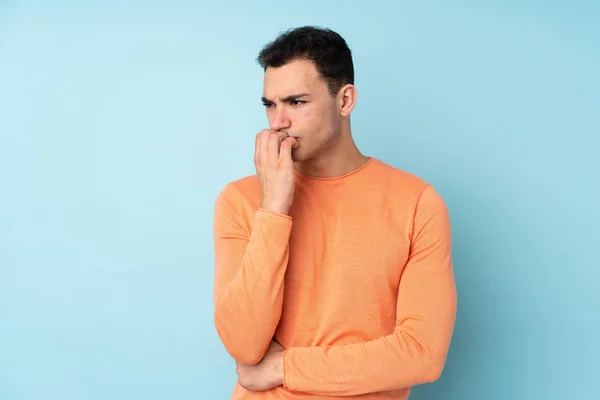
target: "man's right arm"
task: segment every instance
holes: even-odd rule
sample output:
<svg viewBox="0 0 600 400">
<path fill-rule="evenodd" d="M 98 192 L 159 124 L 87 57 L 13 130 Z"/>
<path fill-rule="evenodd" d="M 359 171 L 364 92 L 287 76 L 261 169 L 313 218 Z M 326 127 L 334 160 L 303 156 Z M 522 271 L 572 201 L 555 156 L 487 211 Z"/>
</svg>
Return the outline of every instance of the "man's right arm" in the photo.
<svg viewBox="0 0 600 400">
<path fill-rule="evenodd" d="M 256 364 L 262 359 L 268 349 L 281 316 L 283 299 L 284 278 L 289 256 L 289 240 L 293 219 L 287 215 L 259 208 L 252 215 L 252 221 L 244 221 L 242 210 L 244 201 L 233 187 L 227 186 L 220 194 L 216 201 L 214 223 L 215 269 L 214 295 L 215 307 L 214 321 L 217 332 L 229 354 L 238 361 L 244 364 Z"/>
</svg>

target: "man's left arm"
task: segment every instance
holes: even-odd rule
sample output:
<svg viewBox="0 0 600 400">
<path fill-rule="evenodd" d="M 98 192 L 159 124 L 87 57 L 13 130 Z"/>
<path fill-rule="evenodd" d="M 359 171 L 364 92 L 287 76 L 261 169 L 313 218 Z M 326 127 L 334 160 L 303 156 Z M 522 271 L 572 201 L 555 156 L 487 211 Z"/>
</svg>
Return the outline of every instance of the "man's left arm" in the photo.
<svg viewBox="0 0 600 400">
<path fill-rule="evenodd" d="M 327 396 L 346 396 L 400 389 L 434 381 L 440 377 L 445 363 L 454 327 L 457 304 L 457 296 L 452 264 L 450 219 L 444 201 L 431 186 L 423 192 L 416 208 L 412 232 L 410 256 L 400 280 L 395 330 L 390 334 L 372 341 L 346 345 L 321 347 L 297 347 L 286 349 L 283 355 L 284 376 L 283 385 L 287 390 Z"/>
</svg>

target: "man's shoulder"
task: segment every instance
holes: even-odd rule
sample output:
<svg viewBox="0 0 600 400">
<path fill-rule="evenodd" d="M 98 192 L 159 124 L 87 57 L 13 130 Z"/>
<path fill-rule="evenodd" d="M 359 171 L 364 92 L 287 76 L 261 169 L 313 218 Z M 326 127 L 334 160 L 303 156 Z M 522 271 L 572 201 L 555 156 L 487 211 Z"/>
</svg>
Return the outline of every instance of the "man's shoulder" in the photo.
<svg viewBox="0 0 600 400">
<path fill-rule="evenodd" d="M 227 182 L 218 194 L 218 200 L 229 202 L 237 202 L 242 201 L 251 204 L 260 204 L 261 193 L 260 184 L 257 174 L 249 175 Z"/>
<path fill-rule="evenodd" d="M 425 179 L 412 172 L 406 170 L 399 167 L 394 166 L 379 159 L 374 159 L 376 170 L 375 169 L 376 176 L 380 178 L 382 184 L 384 184 L 392 190 L 400 190 L 405 193 L 409 192 L 413 192 L 416 194 L 420 194 L 426 189 L 431 186 Z"/>
<path fill-rule="evenodd" d="M 401 205 L 407 209 L 414 211 L 419 204 L 425 209 L 440 210 L 446 207 L 444 200 L 432 184 L 416 174 L 377 160 L 377 169 L 375 175 L 380 180 L 379 185 L 383 188 L 381 192 L 385 196 L 396 206 Z"/>
</svg>

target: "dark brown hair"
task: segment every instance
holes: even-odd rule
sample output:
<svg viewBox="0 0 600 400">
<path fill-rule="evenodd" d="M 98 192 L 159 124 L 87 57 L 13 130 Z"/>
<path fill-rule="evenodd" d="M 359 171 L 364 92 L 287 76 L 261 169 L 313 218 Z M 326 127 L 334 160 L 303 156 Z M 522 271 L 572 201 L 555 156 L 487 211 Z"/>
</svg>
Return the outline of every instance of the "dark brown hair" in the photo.
<svg viewBox="0 0 600 400">
<path fill-rule="evenodd" d="M 339 34 L 329 29 L 310 26 L 304 26 L 289 30 L 280 34 L 275 40 L 268 44 L 260 51 L 257 61 L 265 71 L 269 67 L 279 67 L 298 59 L 310 60 L 314 63 L 319 74 L 326 82 L 331 95 L 335 96 L 345 84 L 354 84 L 354 69 L 351 51 L 346 42 Z"/>
</svg>

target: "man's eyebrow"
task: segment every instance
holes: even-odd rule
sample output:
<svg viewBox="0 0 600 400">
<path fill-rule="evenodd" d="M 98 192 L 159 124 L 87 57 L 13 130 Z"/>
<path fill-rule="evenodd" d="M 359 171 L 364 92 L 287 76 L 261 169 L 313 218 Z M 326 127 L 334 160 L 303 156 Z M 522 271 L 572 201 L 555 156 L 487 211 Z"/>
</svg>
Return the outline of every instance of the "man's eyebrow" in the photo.
<svg viewBox="0 0 600 400">
<path fill-rule="evenodd" d="M 309 95 L 309 93 L 302 93 L 298 94 L 290 95 L 280 100 L 283 102 L 290 102 L 301 99 L 302 98 Z M 263 103 L 271 103 L 273 102 L 265 97 L 262 97 L 261 99 Z"/>
</svg>

